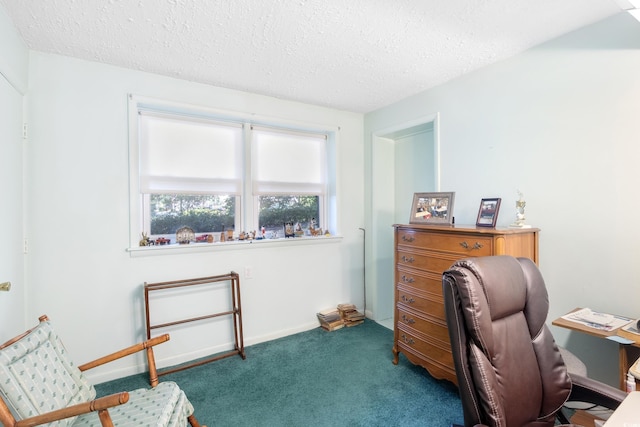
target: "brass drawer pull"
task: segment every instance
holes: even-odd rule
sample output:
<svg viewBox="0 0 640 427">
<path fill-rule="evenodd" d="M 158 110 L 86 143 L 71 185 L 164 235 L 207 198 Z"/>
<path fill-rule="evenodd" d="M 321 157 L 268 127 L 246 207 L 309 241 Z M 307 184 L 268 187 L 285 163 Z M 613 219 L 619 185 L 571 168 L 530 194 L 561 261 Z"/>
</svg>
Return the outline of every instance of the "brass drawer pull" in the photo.
<svg viewBox="0 0 640 427">
<path fill-rule="evenodd" d="M 415 322 L 416 321 L 412 318 L 410 318 L 405 315 L 402 316 L 402 321 L 408 324 L 414 324 Z"/>
<path fill-rule="evenodd" d="M 413 242 L 415 239 L 415 237 L 411 235 L 403 235 L 401 239 L 405 242 Z"/>
<path fill-rule="evenodd" d="M 411 304 L 415 302 L 415 300 L 411 297 L 407 297 L 406 295 L 402 295 L 401 300 L 406 303 Z"/>
<path fill-rule="evenodd" d="M 408 283 L 412 283 L 416 280 L 412 277 L 408 277 L 404 275 L 403 274 L 402 278 L 401 278 L 403 282 Z"/>
<path fill-rule="evenodd" d="M 478 242 L 474 242 L 476 243 L 471 247 L 471 250 L 477 250 L 482 248 L 484 246 Z M 469 249 L 469 244 L 465 241 L 464 241 L 460 243 L 460 247 L 461 246 L 465 249 Z"/>
<path fill-rule="evenodd" d="M 410 263 L 412 263 L 416 260 L 412 257 L 408 257 L 404 255 L 403 254 L 402 258 L 401 258 L 403 262 Z"/>
<path fill-rule="evenodd" d="M 411 345 L 415 344 L 415 342 L 412 338 L 408 338 L 407 336 L 403 334 L 401 337 L 403 341 L 407 344 Z"/>
</svg>

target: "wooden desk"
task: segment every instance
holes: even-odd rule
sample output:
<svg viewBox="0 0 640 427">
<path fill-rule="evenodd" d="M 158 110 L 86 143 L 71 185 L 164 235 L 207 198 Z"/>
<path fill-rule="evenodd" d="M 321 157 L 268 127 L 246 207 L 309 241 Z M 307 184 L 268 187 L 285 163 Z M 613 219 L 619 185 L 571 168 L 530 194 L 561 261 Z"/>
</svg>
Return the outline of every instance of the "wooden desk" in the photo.
<svg viewBox="0 0 640 427">
<path fill-rule="evenodd" d="M 605 423 L 603 427 L 631 427 L 640 425 L 640 391 L 636 391 L 629 394 L 618 408 L 613 413 Z"/>
<path fill-rule="evenodd" d="M 606 338 L 610 336 L 617 336 L 634 341 L 632 344 L 623 344 L 619 343 L 619 374 L 620 382 L 619 386 L 622 390 L 626 390 L 626 378 L 628 371 L 631 366 L 640 356 L 640 337 L 634 334 L 624 331 L 619 328 L 611 331 L 605 331 L 589 327 L 575 322 L 569 321 L 561 317 L 552 321 L 552 325 L 584 333 L 600 338 Z M 635 386 L 638 390 L 638 385 Z M 574 311 L 580 308 L 576 308 Z"/>
</svg>

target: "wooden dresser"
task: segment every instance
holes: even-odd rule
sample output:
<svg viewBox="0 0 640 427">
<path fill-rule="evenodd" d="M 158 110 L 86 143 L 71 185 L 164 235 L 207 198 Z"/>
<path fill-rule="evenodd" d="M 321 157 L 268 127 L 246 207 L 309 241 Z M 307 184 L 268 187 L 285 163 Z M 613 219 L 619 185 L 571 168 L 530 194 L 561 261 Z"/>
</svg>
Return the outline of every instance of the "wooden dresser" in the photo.
<svg viewBox="0 0 640 427">
<path fill-rule="evenodd" d="M 414 225 L 395 225 L 395 286 L 393 363 L 397 365 L 400 351 L 404 354 L 408 360 L 427 369 L 434 378 L 449 380 L 457 385 L 445 315 L 442 288 L 442 273 L 449 268 L 454 261 L 467 257 L 497 255 L 510 255 L 518 257 L 528 257 L 538 264 L 538 229 L 488 228 L 469 226 Z"/>
</svg>

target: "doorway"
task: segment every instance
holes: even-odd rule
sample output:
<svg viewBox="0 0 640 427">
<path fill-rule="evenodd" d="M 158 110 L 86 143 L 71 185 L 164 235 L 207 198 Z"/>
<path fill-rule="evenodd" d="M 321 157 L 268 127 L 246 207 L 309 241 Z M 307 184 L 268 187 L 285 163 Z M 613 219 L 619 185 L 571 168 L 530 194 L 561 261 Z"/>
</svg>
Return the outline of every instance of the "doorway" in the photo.
<svg viewBox="0 0 640 427">
<path fill-rule="evenodd" d="M 440 172 L 438 122 L 438 115 L 436 114 L 372 133 L 372 207 L 371 214 L 372 236 L 370 266 L 367 275 L 372 278 L 369 286 L 374 304 L 373 312 L 368 314 L 376 321 L 390 328 L 393 324 L 394 278 L 393 223 L 408 223 L 414 193 L 440 191 Z"/>
</svg>

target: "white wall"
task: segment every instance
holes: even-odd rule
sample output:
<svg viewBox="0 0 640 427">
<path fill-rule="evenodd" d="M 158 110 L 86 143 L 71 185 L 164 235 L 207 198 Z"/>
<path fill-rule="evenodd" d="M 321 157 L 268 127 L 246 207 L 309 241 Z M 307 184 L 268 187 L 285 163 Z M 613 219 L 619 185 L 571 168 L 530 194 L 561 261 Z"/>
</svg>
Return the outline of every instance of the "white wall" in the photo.
<svg viewBox="0 0 640 427">
<path fill-rule="evenodd" d="M 636 266 L 640 257 L 639 230 L 636 226 L 640 204 L 637 169 L 640 154 L 640 24 L 624 12 L 507 60 L 472 73 L 365 116 L 366 157 L 370 160 L 370 134 L 416 116 L 440 113 L 441 190 L 456 192 L 455 211 L 456 224 L 475 224 L 480 199 L 484 197 L 503 197 L 498 225 L 506 226 L 513 221 L 517 188 L 524 192 L 527 222 L 540 228 L 540 266 L 549 290 L 551 320 L 576 307 L 581 306 L 640 318 L 640 273 Z M 576 352 L 587 363 L 591 376 L 617 385 L 617 347 L 614 343 L 551 327 L 558 341 Z M 367 194 L 375 193 L 376 189 L 368 187 Z"/>
<path fill-rule="evenodd" d="M 235 91 L 54 55 L 31 52 L 29 70 L 28 116 L 30 131 L 27 159 L 28 231 L 30 250 L 28 258 L 28 278 L 31 291 L 28 311 L 33 320 L 43 312 L 49 315 L 77 360 L 86 361 L 131 344 L 145 337 L 143 283 L 222 274 L 233 270 L 243 274 L 245 266 L 252 266 L 253 279 L 241 279 L 245 343 L 250 344 L 318 326 L 315 315 L 318 310 L 350 301 L 362 307 L 363 255 L 361 227 L 364 221 L 363 196 L 363 115 L 354 114 Z M 322 124 L 340 129 L 338 137 L 338 230 L 344 238 L 323 244 L 253 245 L 244 249 L 222 250 L 154 256 L 132 256 L 126 251 L 129 241 L 129 212 L 127 98 L 129 93 L 211 108 L 272 117 L 278 120 Z M 173 363 L 222 349 L 217 345 L 230 343 L 228 333 L 209 333 L 197 328 L 176 328 L 169 343 L 158 349 L 160 364 Z M 117 364 L 116 371 L 104 370 L 95 376 L 98 381 L 131 373 L 137 360 Z M 192 308 L 172 307 L 177 312 L 205 310 L 197 301 Z"/>
<path fill-rule="evenodd" d="M 0 198 L 2 205 L 0 211 L 0 223 L 3 232 L 0 242 L 0 283 L 11 282 L 10 292 L 0 292 L 0 344 L 13 336 L 12 331 L 23 329 L 25 325 L 25 302 L 26 290 L 24 278 L 24 257 L 22 248 L 23 228 L 23 193 L 22 189 L 23 157 L 22 125 L 23 121 L 23 93 L 26 88 L 28 52 L 18 35 L 11 21 L 0 6 Z"/>
<path fill-rule="evenodd" d="M 28 50 L 25 45 L 12 22 L 3 7 L 0 7 L 0 53 L 0 73 L 19 93 L 24 94 L 27 88 L 28 66 Z"/>
</svg>

